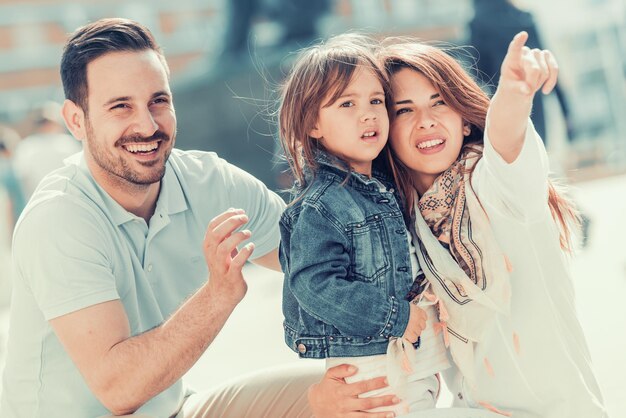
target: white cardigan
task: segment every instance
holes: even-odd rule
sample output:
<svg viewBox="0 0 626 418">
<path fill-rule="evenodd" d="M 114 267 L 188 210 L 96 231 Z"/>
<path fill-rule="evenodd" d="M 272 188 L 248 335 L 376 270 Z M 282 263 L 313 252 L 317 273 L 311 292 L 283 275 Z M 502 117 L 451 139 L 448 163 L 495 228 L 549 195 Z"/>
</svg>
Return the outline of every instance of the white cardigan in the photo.
<svg viewBox="0 0 626 418">
<path fill-rule="evenodd" d="M 479 407 L 478 402 L 486 402 L 515 418 L 601 418 L 606 416 L 601 394 L 592 370 L 589 352 L 574 304 L 575 299 L 566 259 L 559 245 L 559 233 L 547 204 L 548 159 L 542 142 L 530 121 L 523 148 L 517 159 L 511 164 L 506 163 L 494 149 L 485 134 L 484 156 L 477 164 L 472 179 L 472 185 L 489 219 L 496 240 L 512 264 L 510 314 L 494 313 L 497 317 L 474 349 L 474 358 L 476 389 L 470 390 L 458 368 L 453 367 L 444 372 L 445 379 L 454 396 L 454 406 Z"/>
</svg>

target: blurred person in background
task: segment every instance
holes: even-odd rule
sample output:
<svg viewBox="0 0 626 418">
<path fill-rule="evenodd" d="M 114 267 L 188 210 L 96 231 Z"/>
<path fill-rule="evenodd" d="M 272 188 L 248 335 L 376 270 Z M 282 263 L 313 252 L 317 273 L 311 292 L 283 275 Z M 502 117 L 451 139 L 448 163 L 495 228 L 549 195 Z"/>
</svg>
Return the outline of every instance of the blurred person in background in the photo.
<svg viewBox="0 0 626 418">
<path fill-rule="evenodd" d="M 40 181 L 49 173 L 58 168 L 62 167 L 65 158 L 80 151 L 80 144 L 68 134 L 63 125 L 61 117 L 61 106 L 55 102 L 46 102 L 36 108 L 33 114 L 34 132 L 18 143 L 13 158 L 13 163 L 16 175 L 20 183 L 26 199 L 30 198 Z"/>
<path fill-rule="evenodd" d="M 22 210 L 25 204 L 21 188 L 13 170 L 11 158 L 11 152 L 19 141 L 19 136 L 16 131 L 4 126 L 0 126 L 0 308 L 8 305 L 10 297 L 11 281 L 10 282 L 11 268 L 11 259 L 10 244 L 14 225 Z"/>
<path fill-rule="evenodd" d="M 261 16 L 270 20 L 274 20 L 280 25 L 282 32 L 277 47 L 293 43 L 298 43 L 304 46 L 318 36 L 317 22 L 329 9 L 331 0 L 233 0 L 229 2 L 227 31 L 224 41 L 224 49 L 222 53 L 225 58 L 246 59 L 253 54 L 254 40 L 249 39 L 255 20 Z"/>
<path fill-rule="evenodd" d="M 515 0 L 473 0 L 475 14 L 469 24 L 470 34 L 470 45 L 477 49 L 478 56 L 476 62 L 476 66 L 479 71 L 478 78 L 488 93 L 493 93 L 500 78 L 500 68 L 510 41 L 519 31 L 525 31 L 530 35 L 527 46 L 531 49 L 544 49 L 536 22 L 532 14 L 518 7 Z M 545 143 L 548 143 L 547 127 L 544 110 L 544 95 L 536 95 L 533 101 L 533 107 L 531 117 L 536 130 Z M 570 112 L 566 97 L 559 83 L 554 90 L 565 121 L 568 139 L 572 139 L 573 131 L 573 122 L 570 117 Z"/>
</svg>

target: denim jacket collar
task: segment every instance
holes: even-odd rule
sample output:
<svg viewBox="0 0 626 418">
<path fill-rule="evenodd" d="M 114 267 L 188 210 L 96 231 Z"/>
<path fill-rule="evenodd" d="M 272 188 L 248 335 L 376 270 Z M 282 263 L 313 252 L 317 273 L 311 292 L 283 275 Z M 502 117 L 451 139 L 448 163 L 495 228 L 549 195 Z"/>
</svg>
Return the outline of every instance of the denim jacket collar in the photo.
<svg viewBox="0 0 626 418">
<path fill-rule="evenodd" d="M 344 161 L 333 155 L 319 148 L 316 152 L 315 159 L 318 165 L 318 169 L 316 175 L 329 174 L 340 177 L 342 181 L 348 177 L 348 184 L 352 187 L 364 190 L 380 191 L 380 183 L 388 190 L 392 190 L 393 184 L 391 178 L 383 172 L 372 167 L 372 176 L 369 177 L 350 169 Z M 311 181 L 313 176 L 310 176 Z"/>
</svg>

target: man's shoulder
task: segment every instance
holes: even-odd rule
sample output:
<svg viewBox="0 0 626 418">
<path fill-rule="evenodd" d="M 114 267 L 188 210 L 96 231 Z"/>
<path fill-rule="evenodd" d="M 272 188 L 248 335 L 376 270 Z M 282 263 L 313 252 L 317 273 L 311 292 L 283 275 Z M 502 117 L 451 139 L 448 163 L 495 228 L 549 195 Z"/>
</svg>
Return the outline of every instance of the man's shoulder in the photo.
<svg viewBox="0 0 626 418">
<path fill-rule="evenodd" d="M 17 231 L 23 222 L 33 223 L 46 228 L 63 228 L 69 224 L 76 224 L 80 218 L 95 217 L 102 218 L 102 203 L 96 185 L 91 182 L 78 166 L 70 164 L 55 171 L 44 178 L 24 209 L 16 227 Z"/>
</svg>

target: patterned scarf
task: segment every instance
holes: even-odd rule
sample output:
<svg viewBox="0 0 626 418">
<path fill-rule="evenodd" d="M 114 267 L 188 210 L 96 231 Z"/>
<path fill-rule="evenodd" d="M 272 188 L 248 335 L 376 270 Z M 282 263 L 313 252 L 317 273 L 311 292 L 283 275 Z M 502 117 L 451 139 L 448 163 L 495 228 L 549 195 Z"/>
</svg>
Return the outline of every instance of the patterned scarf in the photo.
<svg viewBox="0 0 626 418">
<path fill-rule="evenodd" d="M 437 304 L 438 318 L 437 329 L 443 333 L 444 341 L 457 365 L 471 388 L 475 382 L 475 371 L 474 344 L 483 340 L 486 331 L 498 313 L 508 314 L 510 299 L 510 264 L 497 243 L 488 218 L 470 183 L 470 173 L 482 156 L 482 147 L 469 144 L 463 148 L 459 157 L 449 168 L 436 178 L 432 186 L 414 203 L 416 211 L 414 220 L 417 255 L 429 288 L 430 298 Z"/>
<path fill-rule="evenodd" d="M 419 200 L 417 206 L 424 219 L 434 235 L 439 241 L 451 254 L 455 260 L 467 275 L 483 291 L 487 285 L 482 266 L 482 253 L 476 242 L 472 240 L 471 227 L 471 221 L 466 200 L 466 186 L 470 186 L 465 172 L 476 163 L 482 154 L 482 147 L 474 146 L 465 146 L 458 159 L 434 181 L 433 185 L 425 192 Z M 458 289 L 460 296 L 467 297 L 463 289 Z"/>
</svg>

